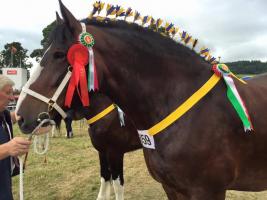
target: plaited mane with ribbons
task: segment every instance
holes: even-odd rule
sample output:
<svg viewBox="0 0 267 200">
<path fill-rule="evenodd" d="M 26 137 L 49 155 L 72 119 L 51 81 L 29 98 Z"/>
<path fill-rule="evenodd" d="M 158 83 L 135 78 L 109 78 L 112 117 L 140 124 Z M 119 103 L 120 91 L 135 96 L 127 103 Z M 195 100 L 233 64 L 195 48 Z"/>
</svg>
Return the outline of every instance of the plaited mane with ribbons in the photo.
<svg viewBox="0 0 267 200">
<path fill-rule="evenodd" d="M 76 89 L 79 96 L 84 107 L 89 106 L 89 96 L 88 91 L 94 91 L 99 89 L 97 76 L 94 58 L 94 54 L 92 48 L 94 44 L 94 38 L 90 33 L 86 32 L 86 28 L 84 23 L 81 23 L 82 31 L 78 39 L 78 43 L 72 45 L 68 51 L 67 57 L 69 62 L 72 67 L 72 73 L 67 90 L 65 101 L 65 107 L 71 107 L 72 100 L 75 89 Z M 86 74 L 85 68 L 88 63 L 88 73 Z"/>
<path fill-rule="evenodd" d="M 128 23 L 134 23 L 146 28 L 150 29 L 159 33 L 166 37 L 170 37 L 171 38 L 178 43 L 189 47 L 197 53 L 206 61 L 212 64 L 217 64 L 218 62 L 216 58 L 211 55 L 210 49 L 203 45 L 203 46 L 199 44 L 199 40 L 195 38 L 186 31 L 181 29 L 180 27 L 175 26 L 175 23 L 165 22 L 161 18 L 156 19 L 149 15 L 142 16 L 140 12 L 134 11 L 130 6 L 126 9 L 121 6 L 117 5 L 115 6 L 111 4 L 106 4 L 100 1 L 96 1 L 93 5 L 93 9 L 87 18 L 90 20 L 94 19 L 98 21 L 104 23 L 109 21 L 122 20 L 126 21 Z"/>
</svg>

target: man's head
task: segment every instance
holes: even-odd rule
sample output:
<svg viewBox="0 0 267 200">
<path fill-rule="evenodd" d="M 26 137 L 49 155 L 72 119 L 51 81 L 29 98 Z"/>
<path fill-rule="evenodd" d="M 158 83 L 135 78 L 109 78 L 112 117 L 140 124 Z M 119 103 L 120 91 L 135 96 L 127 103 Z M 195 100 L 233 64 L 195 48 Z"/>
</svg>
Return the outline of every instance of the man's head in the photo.
<svg viewBox="0 0 267 200">
<path fill-rule="evenodd" d="M 3 75 L 0 75 L 0 112 L 4 111 L 11 100 L 12 101 L 14 98 L 13 94 L 13 90 L 14 82 L 12 80 L 7 77 Z"/>
</svg>

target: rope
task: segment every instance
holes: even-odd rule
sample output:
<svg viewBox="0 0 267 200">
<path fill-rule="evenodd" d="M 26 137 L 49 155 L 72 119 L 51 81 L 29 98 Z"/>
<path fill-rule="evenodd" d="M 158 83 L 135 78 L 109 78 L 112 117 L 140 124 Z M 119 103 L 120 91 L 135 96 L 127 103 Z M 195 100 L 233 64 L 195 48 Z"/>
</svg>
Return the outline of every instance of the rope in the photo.
<svg viewBox="0 0 267 200">
<path fill-rule="evenodd" d="M 23 200 L 24 199 L 23 190 L 24 189 L 23 186 L 23 157 L 21 156 L 17 157 L 19 158 L 19 162 L 20 168 L 19 167 L 20 172 L 19 177 L 19 192 L 20 200 Z"/>
<path fill-rule="evenodd" d="M 53 125 L 56 123 L 52 120 L 48 119 L 43 119 L 38 126 L 33 130 L 28 139 L 29 141 L 32 140 L 33 136 L 35 136 L 34 141 L 34 152 L 40 155 L 46 153 L 48 149 L 49 139 L 49 131 L 45 133 L 38 133 L 38 132 L 42 126 L 46 123 L 50 123 L 48 124 Z M 28 152 L 25 156 L 24 161 L 22 156 L 19 156 L 20 169 L 19 180 L 19 198 L 20 200 L 24 200 L 24 196 L 23 177 L 23 169 L 26 164 L 27 156 L 28 158 Z M 42 144 L 40 138 L 41 140 L 41 135 L 37 135 L 37 134 L 41 134 L 46 136 L 43 139 L 45 145 L 41 147 L 43 147 L 43 151 L 41 152 L 38 150 L 37 145 L 41 146 L 40 145 Z"/>
<path fill-rule="evenodd" d="M 46 133 L 46 134 L 35 136 L 34 139 L 33 143 L 34 147 L 34 152 L 37 154 L 41 155 L 45 154 L 48 150 L 49 142 L 49 133 Z"/>
</svg>

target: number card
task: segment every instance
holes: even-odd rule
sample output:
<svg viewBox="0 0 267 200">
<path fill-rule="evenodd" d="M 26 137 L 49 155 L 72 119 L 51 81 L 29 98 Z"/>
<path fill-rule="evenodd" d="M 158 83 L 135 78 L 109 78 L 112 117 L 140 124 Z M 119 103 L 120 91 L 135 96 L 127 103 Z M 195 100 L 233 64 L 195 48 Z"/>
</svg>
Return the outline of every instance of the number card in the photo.
<svg viewBox="0 0 267 200">
<path fill-rule="evenodd" d="M 147 132 L 147 130 L 138 130 L 139 137 L 141 142 L 143 146 L 144 147 L 152 149 L 155 149 L 155 144 L 153 136 L 149 135 Z"/>
</svg>

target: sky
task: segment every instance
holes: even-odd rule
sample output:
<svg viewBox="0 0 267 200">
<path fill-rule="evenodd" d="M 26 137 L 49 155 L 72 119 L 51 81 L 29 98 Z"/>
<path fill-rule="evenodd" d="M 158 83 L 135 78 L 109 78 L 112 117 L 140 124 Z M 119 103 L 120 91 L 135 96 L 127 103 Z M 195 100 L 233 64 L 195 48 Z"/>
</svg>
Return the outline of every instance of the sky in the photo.
<svg viewBox="0 0 267 200">
<path fill-rule="evenodd" d="M 170 22 L 174 23 L 176 27 L 186 31 L 195 38 L 199 39 L 201 45 L 210 48 L 211 54 L 215 57 L 221 57 L 221 62 L 228 62 L 242 60 L 256 60 L 267 61 L 267 0 L 224 0 L 220 1 L 212 0 L 166 0 L 162 1 L 148 0 L 107 0 L 102 2 L 123 6 L 125 8 L 129 7 L 140 12 L 142 16 L 150 15 L 156 18 L 161 18 L 166 22 Z M 43 1 L 37 0 L 9 0 L 2 2 L 0 16 L 0 51 L 3 50 L 5 44 L 13 42 L 20 42 L 23 48 L 28 49 L 28 56 L 34 49 L 41 48 L 40 42 L 43 38 L 42 34 L 42 30 L 56 18 L 56 11 L 60 13 L 58 0 L 47 0 Z M 78 19 L 86 18 L 91 11 L 94 0 L 61 0 L 65 5 L 73 14 Z"/>
</svg>

